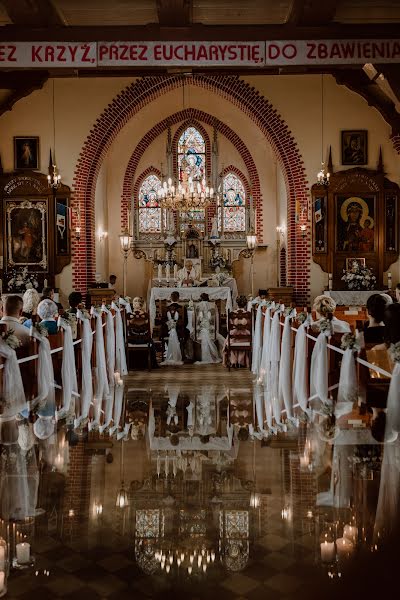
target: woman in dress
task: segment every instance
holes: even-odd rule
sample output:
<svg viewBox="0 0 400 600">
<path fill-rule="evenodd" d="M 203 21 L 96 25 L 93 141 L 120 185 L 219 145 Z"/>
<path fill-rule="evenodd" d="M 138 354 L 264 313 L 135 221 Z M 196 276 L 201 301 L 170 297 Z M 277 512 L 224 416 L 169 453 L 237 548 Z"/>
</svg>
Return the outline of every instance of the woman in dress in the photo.
<svg viewBox="0 0 400 600">
<path fill-rule="evenodd" d="M 237 304 L 236 317 L 233 322 L 234 328 L 230 333 L 231 337 L 231 343 L 234 342 L 236 337 L 238 342 L 241 342 L 241 337 L 250 335 L 251 333 L 250 329 L 251 325 L 245 315 L 247 311 L 247 304 L 248 302 L 246 297 L 242 295 L 237 298 Z M 231 349 L 229 358 L 227 355 L 228 351 L 226 340 L 224 347 L 224 358 L 223 362 L 224 366 L 228 366 L 229 362 L 233 367 L 242 368 L 249 368 L 250 365 L 249 360 L 250 360 L 249 353 L 241 350 L 233 350 Z M 241 315 L 243 312 L 243 318 Z"/>
<path fill-rule="evenodd" d="M 181 365 L 183 364 L 180 344 L 178 334 L 176 329 L 180 316 L 179 311 L 170 304 L 169 310 L 167 312 L 167 326 L 169 334 L 168 338 L 168 342 L 166 350 L 165 359 L 161 364 L 162 366 L 169 365 Z"/>
<path fill-rule="evenodd" d="M 200 331 L 198 338 L 201 342 L 201 360 L 196 362 L 195 364 L 213 364 L 221 362 L 221 359 L 216 345 L 212 338 L 212 333 L 216 326 L 215 319 L 215 312 L 212 316 L 212 310 L 215 309 L 215 304 L 209 302 L 209 295 L 203 292 L 200 297 L 200 301 L 197 307 L 196 314 L 197 326 Z"/>
</svg>

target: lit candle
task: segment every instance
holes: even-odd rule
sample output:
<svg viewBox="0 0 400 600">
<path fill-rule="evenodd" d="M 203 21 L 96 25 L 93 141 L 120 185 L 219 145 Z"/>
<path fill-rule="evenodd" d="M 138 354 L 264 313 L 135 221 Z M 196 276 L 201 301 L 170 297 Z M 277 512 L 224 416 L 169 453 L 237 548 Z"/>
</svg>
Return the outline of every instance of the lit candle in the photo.
<svg viewBox="0 0 400 600">
<path fill-rule="evenodd" d="M 5 567 L 5 546 L 0 546 L 0 571 L 4 569 Z"/>
<path fill-rule="evenodd" d="M 17 562 L 20 564 L 26 564 L 30 562 L 30 544 L 26 542 L 22 542 L 17 544 L 16 545 L 16 554 Z"/>
<path fill-rule="evenodd" d="M 353 544 L 350 540 L 346 539 L 343 537 L 344 538 L 340 538 L 336 539 L 336 543 L 337 553 L 338 559 L 346 559 L 349 557 L 353 550 Z"/>
<path fill-rule="evenodd" d="M 347 524 L 344 526 L 343 533 L 343 537 L 353 543 L 355 543 L 357 535 L 357 527 L 350 525 L 352 524 Z"/>
<path fill-rule="evenodd" d="M 168 263 L 166 266 L 166 276 L 167 282 L 170 278 L 170 266 Z"/>
<path fill-rule="evenodd" d="M 392 276 L 391 272 L 388 272 L 387 277 L 388 281 L 387 282 L 389 291 L 392 287 Z"/>
<path fill-rule="evenodd" d="M 158 279 L 161 280 L 162 278 L 162 264 L 159 264 L 158 267 Z"/>
<path fill-rule="evenodd" d="M 178 278 L 177 277 L 177 265 L 175 262 L 174 267 L 174 272 L 173 270 L 174 275 L 174 279 Z"/>
<path fill-rule="evenodd" d="M 5 573 L 4 571 L 0 571 L 0 593 L 3 593 L 5 590 Z"/>
<path fill-rule="evenodd" d="M 329 563 L 334 561 L 335 557 L 335 547 L 334 542 L 329 542 L 325 540 L 324 542 L 320 544 L 321 550 L 321 558 L 322 562 L 326 562 Z"/>
<path fill-rule="evenodd" d="M 329 273 L 328 276 L 328 289 L 331 290 L 333 289 L 333 278 L 332 273 Z"/>
<path fill-rule="evenodd" d="M 46 279 L 44 279 L 44 287 L 48 287 L 48 280 Z"/>
</svg>

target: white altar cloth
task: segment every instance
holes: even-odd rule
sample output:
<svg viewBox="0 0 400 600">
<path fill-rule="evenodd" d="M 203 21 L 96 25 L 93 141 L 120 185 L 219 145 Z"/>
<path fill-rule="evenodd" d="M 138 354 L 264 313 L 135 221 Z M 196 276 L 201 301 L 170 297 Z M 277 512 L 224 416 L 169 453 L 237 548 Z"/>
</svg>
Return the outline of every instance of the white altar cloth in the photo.
<svg viewBox="0 0 400 600">
<path fill-rule="evenodd" d="M 375 290 L 364 291 L 362 290 L 331 290 L 324 292 L 326 296 L 330 296 L 334 300 L 337 305 L 354 306 L 365 306 L 368 299 L 371 295 L 378 293 L 383 293 L 383 291 Z"/>
<path fill-rule="evenodd" d="M 205 293 L 209 294 L 210 301 L 223 300 L 226 302 L 226 309 L 231 311 L 233 306 L 232 304 L 231 291 L 230 287 L 187 287 L 173 288 L 163 287 L 161 288 L 155 287 L 151 289 L 149 304 L 149 311 L 151 326 L 153 329 L 156 315 L 156 300 L 169 300 L 172 292 L 176 290 L 179 294 L 180 300 L 200 300 L 200 294 Z"/>
</svg>

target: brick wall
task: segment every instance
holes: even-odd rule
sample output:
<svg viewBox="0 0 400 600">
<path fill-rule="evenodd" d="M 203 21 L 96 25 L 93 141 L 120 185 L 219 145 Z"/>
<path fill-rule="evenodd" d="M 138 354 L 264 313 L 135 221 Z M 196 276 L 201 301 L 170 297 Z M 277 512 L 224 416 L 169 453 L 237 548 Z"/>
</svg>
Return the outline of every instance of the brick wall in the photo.
<svg viewBox="0 0 400 600">
<path fill-rule="evenodd" d="M 297 144 L 288 127 L 272 104 L 255 89 L 238 77 L 229 75 L 211 76 L 196 74 L 191 77 L 191 85 L 212 91 L 239 108 L 259 127 L 271 145 L 284 175 L 288 201 L 288 241 L 287 246 L 288 284 L 294 286 L 297 303 L 306 304 L 309 296 L 311 250 L 310 245 L 310 226 L 308 218 L 308 184 L 305 177 L 305 169 Z M 181 75 L 167 77 L 159 76 L 145 77 L 134 82 L 117 95 L 95 122 L 83 146 L 74 174 L 72 208 L 80 207 L 82 234 L 80 240 L 73 239 L 73 284 L 75 289 L 85 290 L 89 282 L 95 278 L 95 235 L 94 202 L 96 181 L 101 165 L 110 146 L 123 127 L 147 104 L 173 89 L 182 87 L 184 79 Z M 256 166 L 250 156 L 246 162 L 257 210 L 261 212 L 261 193 Z M 131 187 L 136 168 L 130 164 L 124 180 L 122 214 L 122 224 L 126 224 L 126 210 L 131 197 Z M 249 152 L 237 135 L 224 124 L 219 125 L 227 130 L 222 132 L 230 140 L 229 135 L 237 136 L 235 146 L 242 155 Z M 146 135 L 137 146 L 137 156 L 143 153 L 146 148 Z M 301 222 L 297 222 L 296 203 L 301 207 Z M 300 232 L 300 226 L 303 222 L 307 227 L 304 238 Z M 164 130 L 162 122 L 157 125 L 158 135 Z M 73 228 L 77 225 L 75 212 L 73 212 Z M 262 227 L 262 215 L 258 219 L 260 231 Z"/>
</svg>

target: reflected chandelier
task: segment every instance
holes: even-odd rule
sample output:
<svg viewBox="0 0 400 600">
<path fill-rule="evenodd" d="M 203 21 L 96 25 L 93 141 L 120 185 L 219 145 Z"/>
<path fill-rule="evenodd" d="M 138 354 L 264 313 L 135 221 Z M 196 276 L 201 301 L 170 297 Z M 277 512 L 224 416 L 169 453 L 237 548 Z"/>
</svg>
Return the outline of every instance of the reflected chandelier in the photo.
<svg viewBox="0 0 400 600">
<path fill-rule="evenodd" d="M 206 185 L 205 179 L 195 182 L 190 176 L 187 183 L 180 182 L 175 186 L 171 178 L 163 182 L 161 187 L 158 191 L 158 195 L 161 206 L 166 209 L 170 209 L 185 212 L 196 209 L 204 209 L 208 207 L 214 199 L 214 189 Z"/>
</svg>

